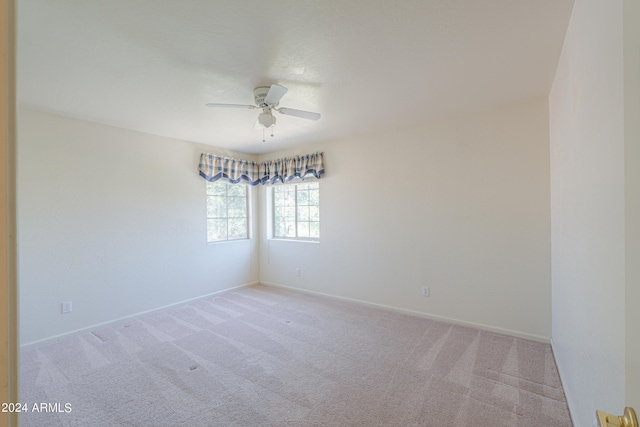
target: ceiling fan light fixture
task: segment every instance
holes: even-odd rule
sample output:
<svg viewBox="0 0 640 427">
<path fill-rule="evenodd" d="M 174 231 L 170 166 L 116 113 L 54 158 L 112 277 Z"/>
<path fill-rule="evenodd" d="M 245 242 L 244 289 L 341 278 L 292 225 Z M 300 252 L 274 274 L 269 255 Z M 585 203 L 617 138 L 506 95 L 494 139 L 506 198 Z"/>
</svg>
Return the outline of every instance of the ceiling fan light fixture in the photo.
<svg viewBox="0 0 640 427">
<path fill-rule="evenodd" d="M 268 128 L 275 125 L 276 121 L 275 117 L 272 115 L 271 111 L 267 111 L 269 112 L 264 112 L 259 115 L 258 118 L 258 125 L 264 128 Z"/>
</svg>

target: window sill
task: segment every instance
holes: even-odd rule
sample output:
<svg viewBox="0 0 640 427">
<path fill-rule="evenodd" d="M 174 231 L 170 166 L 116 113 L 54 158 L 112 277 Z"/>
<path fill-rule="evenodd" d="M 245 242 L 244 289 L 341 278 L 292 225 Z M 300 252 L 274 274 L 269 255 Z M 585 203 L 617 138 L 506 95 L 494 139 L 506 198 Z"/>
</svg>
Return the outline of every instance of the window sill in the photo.
<svg viewBox="0 0 640 427">
<path fill-rule="evenodd" d="M 277 238 L 268 238 L 267 240 L 271 241 L 284 242 L 306 243 L 310 243 L 319 244 L 321 240 L 311 240 L 297 239 Z"/>
<path fill-rule="evenodd" d="M 252 240 L 249 238 L 241 238 L 243 239 L 239 239 L 223 240 L 207 242 L 207 244 L 219 244 L 237 242 L 244 242 Z"/>
</svg>

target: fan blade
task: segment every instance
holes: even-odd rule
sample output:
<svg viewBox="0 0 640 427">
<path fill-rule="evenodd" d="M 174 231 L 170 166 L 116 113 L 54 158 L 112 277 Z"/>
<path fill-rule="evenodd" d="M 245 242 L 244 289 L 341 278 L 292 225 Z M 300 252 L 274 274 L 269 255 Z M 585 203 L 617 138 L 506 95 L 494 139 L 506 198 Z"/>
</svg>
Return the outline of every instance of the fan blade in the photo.
<svg viewBox="0 0 640 427">
<path fill-rule="evenodd" d="M 268 105 L 277 105 L 288 89 L 282 86 L 276 84 L 272 84 L 266 96 L 265 97 L 264 102 Z"/>
<path fill-rule="evenodd" d="M 209 103 L 207 103 L 206 106 L 209 107 L 233 108 L 248 109 L 255 109 L 259 107 L 251 105 L 230 104 Z"/>
<path fill-rule="evenodd" d="M 287 108 L 281 108 L 276 110 L 281 114 L 288 115 L 308 119 L 313 120 L 317 120 L 321 118 L 321 114 L 317 113 L 300 110 Z"/>
</svg>

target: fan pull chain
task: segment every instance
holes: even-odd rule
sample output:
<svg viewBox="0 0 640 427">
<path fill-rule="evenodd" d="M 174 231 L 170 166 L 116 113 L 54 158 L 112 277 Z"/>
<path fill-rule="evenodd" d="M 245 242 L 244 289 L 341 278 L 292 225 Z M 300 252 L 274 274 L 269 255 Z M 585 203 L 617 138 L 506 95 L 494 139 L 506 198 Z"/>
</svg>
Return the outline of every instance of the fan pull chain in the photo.
<svg viewBox="0 0 640 427">
<path fill-rule="evenodd" d="M 262 142 L 265 142 L 265 130 L 263 127 L 262 131 L 263 135 Z"/>
</svg>

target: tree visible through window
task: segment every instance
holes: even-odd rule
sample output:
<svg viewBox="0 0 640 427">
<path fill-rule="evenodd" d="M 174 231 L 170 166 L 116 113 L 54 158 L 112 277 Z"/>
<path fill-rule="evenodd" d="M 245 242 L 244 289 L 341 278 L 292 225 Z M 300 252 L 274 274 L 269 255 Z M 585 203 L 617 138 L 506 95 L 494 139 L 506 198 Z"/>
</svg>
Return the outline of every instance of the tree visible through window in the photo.
<svg viewBox="0 0 640 427">
<path fill-rule="evenodd" d="M 319 223 L 319 182 L 314 182 L 280 185 L 273 187 L 273 218 L 274 222 L 273 227 L 273 235 L 277 238 L 289 238 L 307 240 L 318 240 L 320 236 Z"/>
<path fill-rule="evenodd" d="M 241 184 L 231 184 L 225 181 L 218 180 L 214 182 L 206 182 L 207 214 L 207 242 L 213 242 L 231 240 L 248 239 L 248 189 L 247 185 Z"/>
</svg>

